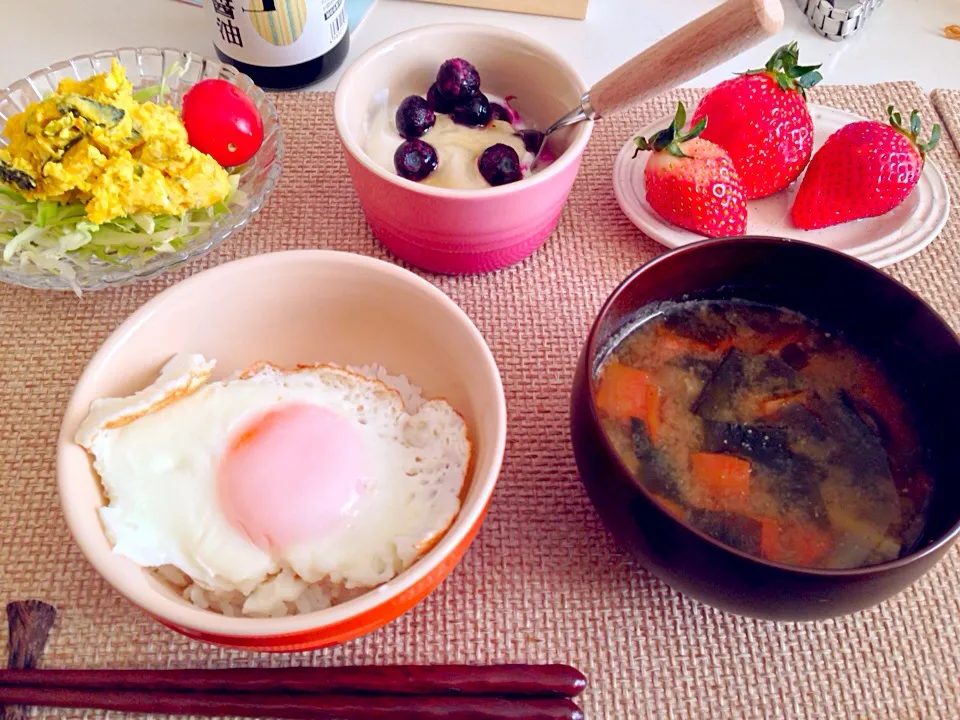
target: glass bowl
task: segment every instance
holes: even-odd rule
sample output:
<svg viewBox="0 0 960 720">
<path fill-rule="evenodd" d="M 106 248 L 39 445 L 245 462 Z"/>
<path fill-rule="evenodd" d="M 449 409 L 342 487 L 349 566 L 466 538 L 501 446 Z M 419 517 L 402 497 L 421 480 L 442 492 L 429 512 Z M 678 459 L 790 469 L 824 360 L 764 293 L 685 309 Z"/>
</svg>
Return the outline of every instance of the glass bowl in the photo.
<svg viewBox="0 0 960 720">
<path fill-rule="evenodd" d="M 266 201 L 279 179 L 283 152 L 283 135 L 275 106 L 262 90 L 248 77 L 229 65 L 196 54 L 168 48 L 122 48 L 77 57 L 37 71 L 0 92 L 0 129 L 9 118 L 56 89 L 58 82 L 64 78 L 85 79 L 92 75 L 110 71 L 112 59 L 117 59 L 124 67 L 135 90 L 158 85 L 165 74 L 171 73 L 166 82 L 169 91 L 164 100 L 179 109 L 184 93 L 202 79 L 220 78 L 235 84 L 247 94 L 260 111 L 264 127 L 264 142 L 254 158 L 239 169 L 239 198 L 230 202 L 228 211 L 217 218 L 210 227 L 175 251 L 108 261 L 92 258 L 71 278 L 38 268 L 0 261 L 0 281 L 36 289 L 84 291 L 116 286 L 155 276 L 201 257 L 245 226 Z M 7 144 L 6 138 L 0 136 L 0 144 Z M 185 66 L 185 71 L 171 71 Z"/>
</svg>

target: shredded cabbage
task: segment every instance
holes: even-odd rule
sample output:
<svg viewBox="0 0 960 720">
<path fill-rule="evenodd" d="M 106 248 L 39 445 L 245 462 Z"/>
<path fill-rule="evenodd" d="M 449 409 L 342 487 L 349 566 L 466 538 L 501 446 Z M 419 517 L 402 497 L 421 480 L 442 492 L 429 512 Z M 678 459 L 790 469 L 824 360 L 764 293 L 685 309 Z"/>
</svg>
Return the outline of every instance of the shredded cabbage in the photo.
<svg viewBox="0 0 960 720">
<path fill-rule="evenodd" d="M 61 204 L 47 200 L 29 201 L 14 191 L 0 185 L 0 243 L 3 265 L 16 265 L 25 273 L 37 268 L 73 280 L 78 269 L 87 269 L 95 262 L 125 263 L 133 267 L 141 266 L 158 253 L 176 252 L 185 244 L 205 231 L 235 203 L 244 201 L 243 194 L 238 188 L 239 175 L 230 175 L 231 195 L 224 201 L 206 209 L 190 210 L 182 216 L 164 215 L 139 215 L 119 218 L 100 224 L 90 223 L 82 203 Z"/>
<path fill-rule="evenodd" d="M 181 59 L 174 62 L 163 73 L 159 84 L 142 88 L 132 94 L 133 99 L 140 104 L 149 101 L 153 101 L 159 104 L 163 103 L 169 90 L 168 80 L 174 76 L 183 77 L 189 69 L 191 64 L 191 59 L 188 54 Z"/>
<path fill-rule="evenodd" d="M 0 247 L 2 251 L 2 265 L 14 265 L 24 272 L 40 269 L 74 281 L 78 269 L 89 269 L 93 263 L 124 263 L 132 267 L 140 267 L 157 254 L 174 252 L 209 228 L 219 217 L 228 212 L 229 205 L 246 202 L 244 193 L 238 189 L 239 175 L 230 174 L 231 194 L 227 199 L 209 208 L 192 210 L 181 216 L 139 214 L 96 224 L 89 221 L 82 203 L 61 204 L 50 200 L 29 201 L 16 192 L 0 184 Z M 162 104 L 170 90 L 168 81 L 175 76 L 182 77 L 190 67 L 190 57 L 174 62 L 164 73 L 158 85 L 143 88 L 132 95 L 137 102 L 154 101 Z"/>
</svg>

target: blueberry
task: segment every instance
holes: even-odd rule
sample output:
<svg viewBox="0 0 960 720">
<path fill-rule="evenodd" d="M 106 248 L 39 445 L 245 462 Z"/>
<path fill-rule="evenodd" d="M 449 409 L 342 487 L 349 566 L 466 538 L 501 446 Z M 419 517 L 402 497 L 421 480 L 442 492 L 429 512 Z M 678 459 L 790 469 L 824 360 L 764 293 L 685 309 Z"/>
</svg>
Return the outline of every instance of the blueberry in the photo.
<svg viewBox="0 0 960 720">
<path fill-rule="evenodd" d="M 407 139 L 417 138 L 421 136 L 434 125 L 436 118 L 433 110 L 428 107 L 428 102 L 420 96 L 413 95 L 404 99 L 400 104 L 396 112 L 395 119 L 397 128 L 401 136 Z"/>
<path fill-rule="evenodd" d="M 512 123 L 511 113 L 502 105 L 498 103 L 491 103 L 490 107 L 493 120 L 506 121 L 504 122 Z"/>
<path fill-rule="evenodd" d="M 397 172 L 401 177 L 415 181 L 421 181 L 430 175 L 438 166 L 438 157 L 435 148 L 425 141 L 418 139 L 410 139 L 402 143 L 397 149 L 394 156 L 394 164 Z"/>
<path fill-rule="evenodd" d="M 513 148 L 505 144 L 498 143 L 487 148 L 481 155 L 478 161 L 478 167 L 481 174 L 488 183 L 493 186 L 498 186 L 522 180 L 522 171 L 519 156 Z"/>
<path fill-rule="evenodd" d="M 436 78 L 438 92 L 448 100 L 458 104 L 476 95 L 480 90 L 480 77 L 476 68 L 466 60 L 459 58 L 454 58 L 446 61 L 441 65 Z"/>
<path fill-rule="evenodd" d="M 534 154 L 538 153 L 545 139 L 544 133 L 532 128 L 520 130 L 515 134 L 523 140 L 526 150 Z"/>
<path fill-rule="evenodd" d="M 427 103 L 430 109 L 437 113 L 449 114 L 453 112 L 455 106 L 454 102 L 443 97 L 438 88 L 438 84 L 435 82 L 428 91 L 427 96 Z"/>
<path fill-rule="evenodd" d="M 486 126 L 491 121 L 491 109 L 490 104 L 486 96 L 481 93 L 456 106 L 453 112 L 453 118 L 456 123 L 469 126 Z"/>
</svg>

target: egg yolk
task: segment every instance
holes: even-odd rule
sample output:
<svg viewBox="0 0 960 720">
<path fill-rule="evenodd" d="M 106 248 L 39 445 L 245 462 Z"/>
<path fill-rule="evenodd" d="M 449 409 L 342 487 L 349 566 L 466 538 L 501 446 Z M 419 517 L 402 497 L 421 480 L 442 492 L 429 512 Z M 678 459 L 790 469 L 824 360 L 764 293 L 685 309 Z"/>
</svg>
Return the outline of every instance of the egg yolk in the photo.
<svg viewBox="0 0 960 720">
<path fill-rule="evenodd" d="M 349 514 L 363 490 L 367 474 L 362 434 L 349 420 L 326 408 L 307 404 L 289 404 L 270 410 L 253 419 L 232 438 L 221 460 L 218 472 L 218 490 L 221 506 L 229 522 L 258 546 L 266 550 L 285 547 L 318 537 Z"/>
</svg>

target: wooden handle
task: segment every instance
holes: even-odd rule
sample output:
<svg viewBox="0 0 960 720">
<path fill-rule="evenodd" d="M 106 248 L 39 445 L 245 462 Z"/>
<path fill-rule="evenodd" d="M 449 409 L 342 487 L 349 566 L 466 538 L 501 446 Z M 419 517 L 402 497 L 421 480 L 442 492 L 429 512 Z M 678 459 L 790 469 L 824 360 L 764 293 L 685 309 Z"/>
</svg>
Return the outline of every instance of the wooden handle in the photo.
<svg viewBox="0 0 960 720">
<path fill-rule="evenodd" d="M 615 114 L 661 92 L 681 85 L 778 33 L 783 26 L 784 16 L 781 0 L 728 0 L 723 4 L 664 38 L 609 74 L 594 85 L 589 92 L 590 101 L 598 117 Z"/>
</svg>

